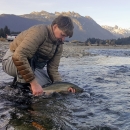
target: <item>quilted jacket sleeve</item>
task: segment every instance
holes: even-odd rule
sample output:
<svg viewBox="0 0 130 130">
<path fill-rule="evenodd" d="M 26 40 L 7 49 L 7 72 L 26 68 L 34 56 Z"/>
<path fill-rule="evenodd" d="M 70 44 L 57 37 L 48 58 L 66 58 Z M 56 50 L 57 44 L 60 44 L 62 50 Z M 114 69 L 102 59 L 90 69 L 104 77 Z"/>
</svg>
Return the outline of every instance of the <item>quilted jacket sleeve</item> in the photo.
<svg viewBox="0 0 130 130">
<path fill-rule="evenodd" d="M 31 82 L 35 77 L 31 68 L 28 61 L 28 58 L 32 58 L 35 53 L 40 45 L 43 43 L 46 38 L 46 30 L 42 30 L 44 29 L 39 27 L 41 26 L 35 26 L 31 28 L 27 31 L 26 37 L 25 35 L 22 41 L 16 49 L 14 53 L 12 58 L 16 67 L 17 67 L 17 69 L 20 74 L 25 80 L 27 82 Z"/>
<path fill-rule="evenodd" d="M 56 53 L 52 59 L 48 62 L 47 67 L 47 71 L 49 76 L 52 81 L 53 82 L 58 81 L 62 81 L 61 77 L 58 71 L 59 63 L 60 63 L 60 59 L 62 54 L 63 48 L 63 44 L 61 44 L 61 46 L 60 44 Z"/>
</svg>

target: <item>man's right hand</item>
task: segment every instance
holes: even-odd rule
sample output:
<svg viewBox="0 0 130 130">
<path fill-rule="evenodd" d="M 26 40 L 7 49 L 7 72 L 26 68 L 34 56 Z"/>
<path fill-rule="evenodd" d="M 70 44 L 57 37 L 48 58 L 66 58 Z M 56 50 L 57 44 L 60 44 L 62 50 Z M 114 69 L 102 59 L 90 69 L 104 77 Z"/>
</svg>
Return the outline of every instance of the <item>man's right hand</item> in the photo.
<svg viewBox="0 0 130 130">
<path fill-rule="evenodd" d="M 30 82 L 32 93 L 33 95 L 38 96 L 42 95 L 43 93 L 43 89 L 40 84 L 35 80 L 37 79 L 35 79 Z"/>
</svg>

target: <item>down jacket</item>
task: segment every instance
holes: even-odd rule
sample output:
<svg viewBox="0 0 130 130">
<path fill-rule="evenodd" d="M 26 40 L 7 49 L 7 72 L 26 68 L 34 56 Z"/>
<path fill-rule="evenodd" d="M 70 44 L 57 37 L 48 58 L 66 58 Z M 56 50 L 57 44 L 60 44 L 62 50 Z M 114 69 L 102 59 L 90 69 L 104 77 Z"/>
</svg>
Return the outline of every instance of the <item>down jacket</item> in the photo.
<svg viewBox="0 0 130 130">
<path fill-rule="evenodd" d="M 63 50 L 63 43 L 57 40 L 54 35 L 52 30 L 51 25 L 45 26 L 47 25 L 40 24 L 42 25 L 37 25 L 30 28 L 20 33 L 16 38 L 10 45 L 10 49 L 13 53 L 12 59 L 18 71 L 25 81 L 29 83 L 30 82 L 34 79 L 35 79 L 35 76 L 31 67 L 30 68 L 29 59 L 31 59 L 36 53 L 40 54 L 40 58 L 38 60 L 39 63 L 45 62 L 47 59 L 47 71 L 49 76 L 52 81 L 52 82 L 57 81 L 61 81 L 61 79 L 58 69 L 59 64 L 61 55 Z M 57 47 L 57 52 L 56 50 Z"/>
</svg>

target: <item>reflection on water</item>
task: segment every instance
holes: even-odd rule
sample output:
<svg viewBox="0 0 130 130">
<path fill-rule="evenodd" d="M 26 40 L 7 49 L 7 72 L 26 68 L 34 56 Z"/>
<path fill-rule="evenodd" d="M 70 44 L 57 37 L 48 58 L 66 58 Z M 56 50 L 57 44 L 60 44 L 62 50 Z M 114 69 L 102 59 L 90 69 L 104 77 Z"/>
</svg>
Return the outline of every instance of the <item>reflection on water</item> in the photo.
<svg viewBox="0 0 130 130">
<path fill-rule="evenodd" d="M 130 50 L 90 50 L 90 52 L 98 54 L 97 56 L 90 56 L 77 59 L 75 58 L 62 58 L 59 70 L 62 76 L 65 81 L 69 81 L 78 85 L 85 90 L 84 92 L 79 94 L 71 94 L 67 95 L 55 94 L 49 97 L 31 98 L 32 102 L 31 104 L 25 103 L 28 96 L 21 97 L 17 93 L 17 96 L 13 95 L 16 98 L 4 98 L 6 93 L 1 89 L 0 92 L 1 96 L 0 97 L 1 102 L 0 105 L 0 128 L 4 130 L 4 129 L 13 130 L 34 130 L 38 129 L 45 130 L 130 130 L 130 124 L 129 122 L 130 118 L 130 86 L 129 88 L 130 80 L 130 61 L 129 54 Z M 1 78 L 0 83 L 3 84 L 8 81 L 9 83 L 12 77 L 7 77 L 5 73 L 4 74 L 0 68 L 1 73 L 0 74 Z M 14 101 L 18 105 L 14 105 Z M 16 100 L 20 98 L 22 100 Z"/>
</svg>

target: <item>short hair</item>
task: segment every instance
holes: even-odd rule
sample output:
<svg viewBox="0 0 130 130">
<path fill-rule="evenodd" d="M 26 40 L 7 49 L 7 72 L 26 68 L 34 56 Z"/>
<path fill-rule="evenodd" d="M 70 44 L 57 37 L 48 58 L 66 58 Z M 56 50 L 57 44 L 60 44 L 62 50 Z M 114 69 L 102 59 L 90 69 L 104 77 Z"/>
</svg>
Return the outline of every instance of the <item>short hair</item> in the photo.
<svg viewBox="0 0 130 130">
<path fill-rule="evenodd" d="M 68 37 L 69 35 L 69 38 L 73 36 L 73 32 L 74 26 L 72 21 L 70 17 L 61 15 L 59 15 L 59 16 L 55 18 L 51 25 L 52 26 L 56 24 L 58 25 L 59 29 L 61 29 Z"/>
</svg>

